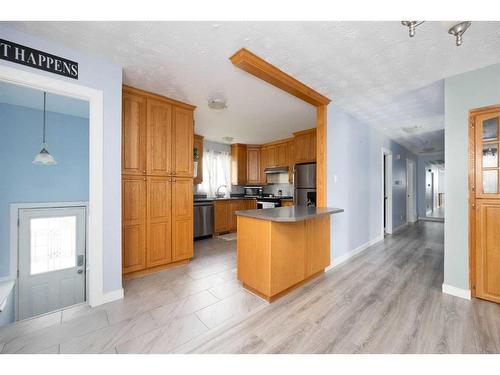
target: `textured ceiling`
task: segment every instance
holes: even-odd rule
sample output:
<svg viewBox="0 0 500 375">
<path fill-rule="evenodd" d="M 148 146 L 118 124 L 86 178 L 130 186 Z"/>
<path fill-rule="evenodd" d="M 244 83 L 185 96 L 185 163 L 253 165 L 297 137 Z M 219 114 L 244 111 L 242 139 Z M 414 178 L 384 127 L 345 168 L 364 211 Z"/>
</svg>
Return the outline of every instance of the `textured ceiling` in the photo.
<svg viewBox="0 0 500 375">
<path fill-rule="evenodd" d="M 2 103 L 30 108 L 33 109 L 43 110 L 43 91 L 38 90 L 27 87 L 12 84 L 0 81 L 0 103 Z M 69 97 L 59 95 L 51 93 L 47 93 L 46 104 L 47 111 L 65 114 L 85 118 L 89 118 L 89 103 L 85 101 Z"/>
<path fill-rule="evenodd" d="M 442 22 L 427 22 L 419 26 L 415 37 L 410 40 L 406 29 L 397 22 L 74 22 L 23 22 L 12 25 L 17 28 L 64 44 L 69 47 L 111 60 L 124 67 L 124 82 L 197 105 L 195 130 L 213 140 L 220 141 L 223 136 L 233 136 L 235 142 L 257 143 L 288 136 L 292 131 L 314 126 L 315 114 L 312 107 L 233 67 L 227 58 L 242 46 L 247 48 L 328 97 L 336 104 L 355 117 L 376 127 L 416 152 L 420 152 L 427 133 L 435 140 L 435 130 L 443 128 L 442 103 L 442 83 L 436 82 L 450 76 L 500 62 L 500 22 L 474 22 L 464 36 L 464 44 L 457 48 Z M 227 98 L 229 109 L 220 112 L 207 109 L 206 100 L 213 96 Z M 403 135 L 398 129 L 417 127 L 418 134 Z"/>
</svg>

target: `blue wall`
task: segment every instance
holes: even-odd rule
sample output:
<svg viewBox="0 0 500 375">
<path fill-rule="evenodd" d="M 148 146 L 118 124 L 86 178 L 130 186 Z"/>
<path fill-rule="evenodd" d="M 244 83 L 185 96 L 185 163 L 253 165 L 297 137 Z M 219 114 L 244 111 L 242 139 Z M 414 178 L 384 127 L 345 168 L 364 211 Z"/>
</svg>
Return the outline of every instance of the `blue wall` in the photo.
<svg viewBox="0 0 500 375">
<path fill-rule="evenodd" d="M 122 288 L 121 235 L 121 107 L 122 85 L 122 68 L 108 61 L 75 51 L 60 44 L 54 43 L 36 36 L 16 31 L 8 26 L 8 22 L 0 22 L 0 35 L 4 39 L 70 59 L 79 63 L 79 79 L 75 80 L 0 59 L 0 64 L 56 79 L 102 91 L 104 103 L 103 116 L 103 141 L 104 145 L 103 154 L 103 225 L 105 229 L 103 236 L 103 293 L 115 291 Z"/>
<path fill-rule="evenodd" d="M 382 147 L 390 149 L 393 154 L 393 181 L 401 181 L 400 185 L 393 184 L 393 230 L 406 223 L 406 159 L 417 160 L 416 156 L 400 145 L 390 140 L 374 129 L 358 121 L 337 107 L 330 104 L 328 108 L 327 155 L 327 203 L 329 207 L 337 207 L 346 209 L 344 213 L 333 215 L 331 222 L 331 249 L 332 263 L 361 246 L 382 236 L 383 215 L 382 210 Z M 416 183 L 416 171 L 413 179 Z M 416 184 L 413 189 L 416 192 Z"/>
<path fill-rule="evenodd" d="M 2 178 L 0 184 L 0 278 L 9 276 L 10 256 L 10 203 L 41 202 L 88 201 L 89 171 L 89 124 L 88 119 L 48 112 L 47 117 L 47 135 L 48 149 L 58 162 L 56 166 L 38 166 L 32 164 L 33 157 L 40 151 L 43 111 L 0 103 L 0 146 L 1 174 Z"/>
</svg>

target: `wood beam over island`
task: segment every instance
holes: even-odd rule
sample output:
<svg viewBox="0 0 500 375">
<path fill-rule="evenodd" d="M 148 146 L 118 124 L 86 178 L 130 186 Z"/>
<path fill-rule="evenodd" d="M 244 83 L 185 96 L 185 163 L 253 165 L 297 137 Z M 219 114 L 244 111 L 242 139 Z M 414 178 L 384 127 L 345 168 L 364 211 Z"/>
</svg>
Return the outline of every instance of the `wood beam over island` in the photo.
<svg viewBox="0 0 500 375">
<path fill-rule="evenodd" d="M 236 212 L 237 218 L 237 276 L 245 288 L 271 302 L 287 292 L 320 274 L 330 265 L 330 215 L 345 211 L 337 208 L 321 208 L 301 206 L 290 206 L 277 208 L 240 211 Z"/>
</svg>

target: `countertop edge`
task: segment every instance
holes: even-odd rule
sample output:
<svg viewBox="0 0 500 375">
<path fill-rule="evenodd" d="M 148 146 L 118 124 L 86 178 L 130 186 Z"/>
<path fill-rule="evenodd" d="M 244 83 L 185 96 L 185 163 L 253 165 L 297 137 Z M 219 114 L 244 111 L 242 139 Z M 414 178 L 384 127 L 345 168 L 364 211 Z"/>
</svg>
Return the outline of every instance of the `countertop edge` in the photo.
<svg viewBox="0 0 500 375">
<path fill-rule="evenodd" d="M 307 214 L 296 217 L 281 217 L 257 216 L 251 213 L 251 212 L 255 211 L 262 212 L 262 210 L 245 210 L 237 211 L 234 213 L 238 216 L 259 220 L 266 221 L 287 223 L 304 221 L 318 217 L 328 215 L 332 215 L 344 212 L 344 209 L 338 208 L 332 208 L 327 212 L 322 212 L 311 214 Z"/>
</svg>

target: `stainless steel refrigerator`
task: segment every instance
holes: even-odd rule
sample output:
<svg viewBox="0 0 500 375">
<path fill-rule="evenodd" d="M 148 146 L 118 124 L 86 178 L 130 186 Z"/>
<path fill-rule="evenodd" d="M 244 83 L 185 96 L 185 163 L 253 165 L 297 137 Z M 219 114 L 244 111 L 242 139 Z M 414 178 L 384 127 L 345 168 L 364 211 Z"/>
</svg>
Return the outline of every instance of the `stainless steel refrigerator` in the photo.
<svg viewBox="0 0 500 375">
<path fill-rule="evenodd" d="M 294 205 L 311 206 L 316 206 L 316 163 L 305 163 L 295 165 L 294 178 Z"/>
</svg>

